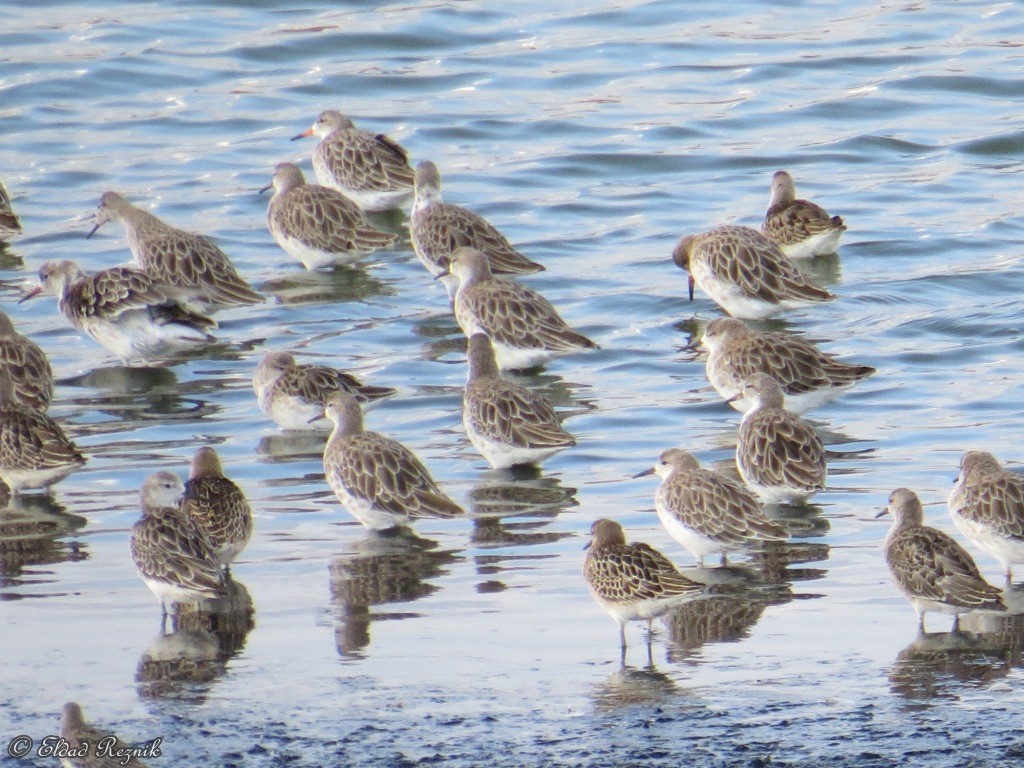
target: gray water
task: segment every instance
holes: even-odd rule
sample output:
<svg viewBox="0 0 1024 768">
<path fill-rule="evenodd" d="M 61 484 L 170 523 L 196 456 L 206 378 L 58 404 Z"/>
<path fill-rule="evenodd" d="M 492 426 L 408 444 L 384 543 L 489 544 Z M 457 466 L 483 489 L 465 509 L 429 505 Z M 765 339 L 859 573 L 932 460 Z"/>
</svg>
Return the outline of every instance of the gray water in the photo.
<svg viewBox="0 0 1024 768">
<path fill-rule="evenodd" d="M 873 518 L 897 485 L 919 492 L 932 525 L 953 532 L 944 505 L 962 451 L 980 446 L 1019 466 L 1021 410 L 1021 56 L 1024 22 L 1019 5 L 965 2 L 730 3 L 654 2 L 397 4 L 303 2 L 63 3 L 21 0 L 0 7 L 0 173 L 27 232 L 0 259 L 1 308 L 49 353 L 60 382 L 53 411 L 91 458 L 84 470 L 0 517 L 0 523 L 36 520 L 36 535 L 2 538 L 0 740 L 56 733 L 62 702 L 79 700 L 88 718 L 136 742 L 162 737 L 161 765 L 836 765 L 1003 765 L 1022 754 L 1021 620 L 964 620 L 965 635 L 947 638 L 948 619 L 930 616 L 927 637 L 886 575 L 880 547 L 888 525 Z M 811 417 L 833 452 L 828 490 L 785 517 L 794 541 L 738 560 L 728 577 L 746 585 L 657 623 L 649 665 L 641 625 L 628 626 L 629 654 L 620 666 L 616 627 L 588 595 L 579 572 L 590 522 L 605 515 L 690 569 L 694 560 L 663 532 L 653 511 L 654 481 L 628 479 L 675 444 L 724 469 L 731 461 L 738 416 L 709 389 L 693 334 L 720 311 L 703 295 L 686 301 L 686 277 L 668 258 L 679 236 L 725 222 L 759 225 L 774 170 L 792 171 L 800 192 L 848 221 L 839 255 L 809 265 L 841 298 L 767 324 L 811 337 L 842 357 L 878 367 L 878 375 Z M 278 249 L 265 229 L 265 186 L 277 161 L 308 163 L 314 142 L 288 142 L 327 107 L 349 112 L 361 127 L 387 133 L 442 171 L 446 198 L 484 214 L 547 271 L 525 279 L 603 349 L 557 361 L 527 381 L 555 400 L 580 443 L 530 477 L 489 471 L 463 435 L 459 413 L 465 349 L 444 295 L 405 245 L 352 270 L 310 276 Z M 117 189 L 176 225 L 213 235 L 245 276 L 273 298 L 264 306 L 221 313 L 220 346 L 171 368 L 129 370 L 61 320 L 52 298 L 16 305 L 20 288 L 46 258 L 73 258 L 92 271 L 130 258 L 117 224 L 86 240 L 87 216 L 104 190 Z M 401 391 L 368 414 L 367 425 L 410 445 L 472 518 L 419 524 L 416 540 L 372 538 L 341 509 L 321 476 L 321 438 L 284 435 L 257 411 L 250 374 L 265 351 L 281 347 Z M 142 479 L 157 468 L 181 472 L 198 444 L 214 445 L 256 509 L 256 535 L 232 571 L 255 609 L 162 638 L 158 605 L 134 572 L 126 544 Z M 0 750 L 3 766 L 54 764 Z M 1000 565 L 975 550 L 984 574 L 999 583 Z"/>
</svg>

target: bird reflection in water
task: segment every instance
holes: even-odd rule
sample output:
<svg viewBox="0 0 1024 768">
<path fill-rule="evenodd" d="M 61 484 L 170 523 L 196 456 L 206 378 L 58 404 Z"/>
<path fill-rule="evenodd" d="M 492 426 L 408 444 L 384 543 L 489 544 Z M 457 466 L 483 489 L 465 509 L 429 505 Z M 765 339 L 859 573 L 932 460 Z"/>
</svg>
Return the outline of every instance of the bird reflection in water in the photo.
<svg viewBox="0 0 1024 768">
<path fill-rule="evenodd" d="M 455 561 L 458 555 L 456 550 L 439 550 L 437 542 L 417 537 L 409 528 L 399 528 L 388 532 L 372 532 L 351 546 L 352 550 L 334 558 L 329 564 L 331 599 L 339 623 L 335 631 L 337 651 L 340 655 L 359 657 L 370 642 L 370 625 L 372 621 L 400 619 L 414 617 L 417 613 L 410 611 L 371 611 L 371 607 L 402 603 L 410 603 L 433 593 L 440 588 L 427 582 L 448 572 L 446 567 Z"/>
<path fill-rule="evenodd" d="M 339 267 L 333 270 L 319 270 L 315 271 L 297 270 L 285 276 L 270 280 L 260 286 L 260 291 L 273 296 L 278 305 L 297 305 L 326 303 L 337 304 L 347 302 L 364 301 L 371 298 L 392 295 L 396 292 L 390 284 L 373 276 L 361 265 Z"/>
<path fill-rule="evenodd" d="M 709 582 L 708 592 L 705 598 L 680 605 L 662 618 L 668 632 L 667 660 L 675 663 L 691 661 L 704 645 L 715 643 L 733 643 L 746 639 L 768 606 L 785 604 L 794 598 L 791 586 L 786 581 L 766 582 L 752 569 L 735 566 L 699 569 L 701 573 L 685 571 L 687 576 Z"/>
<path fill-rule="evenodd" d="M 637 707 L 647 709 L 664 705 L 678 698 L 682 692 L 676 682 L 668 675 L 656 669 L 651 658 L 651 646 L 648 645 L 648 664 L 641 668 L 630 666 L 624 663 L 610 676 L 596 685 L 591 695 L 596 711 L 603 714 L 608 714 L 624 708 Z"/>
<path fill-rule="evenodd" d="M 164 419 L 190 420 L 203 418 L 216 412 L 216 408 L 208 402 L 206 395 L 223 388 L 215 379 L 181 382 L 170 368 L 157 366 L 137 367 L 112 366 L 93 369 L 83 374 L 58 381 L 58 385 L 92 389 L 98 392 L 72 398 L 70 402 L 83 410 L 100 411 L 127 423 Z M 96 431 L 105 431 L 109 426 L 101 424 L 96 426 Z"/>
<path fill-rule="evenodd" d="M 40 575 L 24 573 L 27 568 L 86 559 L 88 555 L 84 543 L 63 540 L 87 524 L 86 518 L 66 512 L 64 507 L 47 494 L 30 494 L 11 496 L 4 486 L 0 491 L 0 549 L 0 587 L 12 587 L 31 579 L 34 584 L 40 584 Z"/>
<path fill-rule="evenodd" d="M 1013 670 L 1024 667 L 1024 594 L 1009 590 L 1003 593 L 1008 613 L 974 612 L 961 616 L 958 631 L 938 632 L 919 632 L 912 642 L 899 652 L 889 672 L 890 690 L 908 701 L 924 705 L 930 700 L 957 699 L 965 689 L 984 687 L 1009 675 Z"/>
<path fill-rule="evenodd" d="M 482 473 L 481 478 L 469 492 L 468 505 L 473 520 L 472 543 L 482 549 L 503 549 L 502 554 L 482 554 L 474 557 L 477 573 L 491 578 L 477 586 L 479 591 L 502 591 L 505 587 L 504 583 L 493 577 L 510 567 L 522 567 L 522 562 L 536 556 L 519 548 L 553 543 L 572 535 L 569 531 L 546 530 L 560 513 L 578 505 L 575 496 L 577 488 L 562 487 L 557 477 L 544 477 L 537 467 L 515 467 L 505 470 L 492 470 Z"/>
<path fill-rule="evenodd" d="M 198 704 L 205 701 L 210 685 L 226 671 L 228 661 L 244 647 L 248 633 L 255 627 L 253 602 L 246 586 L 229 578 L 226 597 L 207 600 L 198 605 L 177 605 L 171 619 L 171 632 L 166 632 L 164 627 L 139 658 L 135 677 L 137 694 L 142 699 L 175 698 Z"/>
</svg>

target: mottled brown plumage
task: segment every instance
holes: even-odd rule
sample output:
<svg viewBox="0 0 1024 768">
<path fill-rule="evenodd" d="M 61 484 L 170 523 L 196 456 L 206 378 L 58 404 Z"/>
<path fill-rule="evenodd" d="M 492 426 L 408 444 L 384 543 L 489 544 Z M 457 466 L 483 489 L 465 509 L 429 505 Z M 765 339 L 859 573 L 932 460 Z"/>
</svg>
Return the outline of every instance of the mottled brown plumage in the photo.
<svg viewBox="0 0 1024 768">
<path fill-rule="evenodd" d="M 316 421 L 322 416 L 329 397 L 336 392 L 346 392 L 353 395 L 359 403 L 366 404 L 395 395 L 396 389 L 389 387 L 365 385 L 348 373 L 326 366 L 311 364 L 298 364 L 290 353 L 277 351 L 268 353 L 258 366 L 253 377 L 253 385 L 261 410 L 273 419 L 277 424 L 286 429 L 308 430 L 317 428 Z"/>
<path fill-rule="evenodd" d="M 569 327 L 548 300 L 536 292 L 512 279 L 493 276 L 485 256 L 473 248 L 458 248 L 449 269 L 460 280 L 454 302 L 455 316 L 467 339 L 476 333 L 483 333 L 491 339 L 500 370 L 531 368 L 544 363 L 556 357 L 598 347 L 594 342 Z"/>
<path fill-rule="evenodd" d="M 184 488 L 180 478 L 170 472 L 160 471 L 146 479 L 140 494 L 142 516 L 133 526 L 130 539 L 131 556 L 140 576 L 157 597 L 166 613 L 169 603 L 195 603 L 204 599 L 222 596 L 226 593 L 226 578 L 218 562 L 217 554 L 209 538 L 200 526 L 179 507 Z"/>
<path fill-rule="evenodd" d="M 556 413 L 549 401 L 540 394 L 501 377 L 490 341 L 485 334 L 475 334 L 469 338 L 469 375 L 463 401 L 463 423 L 471 442 L 495 469 L 505 468 L 517 465 L 539 463 L 562 449 L 575 445 L 574 437 L 564 430 Z"/>
<path fill-rule="evenodd" d="M 248 543 L 253 527 L 252 510 L 242 490 L 232 481 L 224 476 L 220 460 L 213 447 L 205 446 L 197 450 L 192 461 L 189 480 L 184 484 L 184 492 L 180 504 L 181 509 L 200 526 L 209 539 L 216 553 L 218 562 L 223 567 L 229 566 Z"/>
<path fill-rule="evenodd" d="M 627 544 L 620 523 L 606 519 L 599 519 L 592 524 L 591 536 L 583 566 L 583 574 L 589 590 L 604 610 L 609 613 L 619 626 L 621 647 L 625 648 L 624 622 L 628 620 L 641 619 L 647 621 L 649 630 L 653 619 L 679 601 L 697 596 L 703 591 L 704 585 L 684 577 L 665 556 L 645 543 L 637 542 Z"/>
<path fill-rule="evenodd" d="M 34 342 L 16 331 L 9 317 L 0 311 L 0 369 L 5 370 L 11 379 L 14 402 L 22 404 L 33 410 L 45 411 L 51 402 L 53 394 L 53 377 L 51 365 L 42 349 Z"/>
<path fill-rule="evenodd" d="M 787 309 L 807 306 L 834 299 L 830 292 L 808 282 L 796 267 L 773 242 L 756 230 L 746 226 L 723 225 L 699 234 L 683 237 L 672 254 L 675 264 L 690 273 L 690 299 L 695 284 L 732 316 L 747 319 L 764 319 Z"/>
<path fill-rule="evenodd" d="M 326 414 L 335 426 L 324 452 L 323 462 L 326 478 L 340 501 L 353 516 L 366 527 L 375 530 L 384 530 L 408 524 L 420 518 L 451 518 L 465 514 L 461 507 L 444 495 L 420 460 L 407 448 L 396 441 L 374 432 L 365 432 L 360 406 L 352 395 L 340 392 L 329 397 Z"/>
<path fill-rule="evenodd" d="M 61 480 L 84 464 L 86 459 L 56 421 L 49 416 L 14 400 L 12 379 L 7 372 L 0 370 L 0 480 L 13 492 L 47 487 Z"/>
<path fill-rule="evenodd" d="M 39 286 L 24 296 L 22 302 L 44 292 L 57 296 L 59 311 L 72 326 L 84 332 L 126 362 L 136 359 L 146 360 L 191 349 L 213 339 L 208 331 L 216 326 L 215 321 L 188 309 L 172 298 L 165 285 L 141 270 L 127 267 L 108 268 L 88 277 L 72 260 L 46 261 L 39 270 Z"/>
<path fill-rule="evenodd" d="M 60 758 L 64 768 L 145 768 L 145 764 L 132 754 L 118 755 L 119 750 L 130 749 L 132 745 L 128 744 L 112 733 L 86 723 L 80 704 L 73 702 L 68 702 L 63 706 L 60 727 L 60 736 L 68 745 L 69 750 L 78 751 L 84 747 L 87 751 L 87 755 Z"/>
<path fill-rule="evenodd" d="M 776 244 L 789 258 L 801 258 L 835 253 L 842 233 L 847 228 L 840 216 L 831 216 L 819 205 L 810 201 L 796 198 L 795 186 L 791 175 L 785 171 L 779 171 L 774 174 L 771 187 L 771 198 L 762 227 L 762 233 Z"/>
<path fill-rule="evenodd" d="M 299 260 L 309 270 L 334 267 L 354 263 L 363 255 L 392 245 L 396 239 L 395 235 L 378 230 L 367 221 L 358 205 L 336 189 L 325 186 L 308 184 L 299 168 L 289 162 L 276 165 L 273 181 L 274 194 L 268 206 L 268 227 L 275 240 L 285 251 Z"/>
<path fill-rule="evenodd" d="M 485 255 L 493 274 L 529 274 L 544 270 L 543 266 L 528 259 L 515 249 L 505 237 L 483 217 L 465 208 L 442 201 L 440 174 L 435 164 L 424 160 L 416 167 L 415 184 L 415 199 L 410 220 L 410 233 L 415 252 L 422 263 L 435 277 L 444 272 L 455 251 L 460 247 L 472 247 Z"/>
<path fill-rule="evenodd" d="M 265 300 L 238 273 L 226 254 L 207 237 L 173 227 L 154 215 L 137 207 L 115 192 L 106 192 L 101 197 L 97 211 L 97 222 L 92 232 L 108 221 L 119 221 L 124 227 L 129 248 L 137 265 L 154 280 L 163 283 L 172 297 L 196 312 L 210 313 L 226 307 L 254 305 Z"/>
<path fill-rule="evenodd" d="M 803 413 L 826 402 L 876 371 L 870 366 L 844 363 L 821 351 L 811 343 L 790 333 L 754 331 L 737 318 L 724 317 L 712 320 L 705 329 L 702 342 L 709 351 L 706 366 L 707 377 L 718 393 L 740 411 L 747 411 L 752 404 L 745 398 L 735 396 L 741 394 L 743 382 L 753 374 L 766 373 L 776 380 L 784 390 L 786 410 L 796 413 Z"/>
<path fill-rule="evenodd" d="M 744 415 L 738 434 L 736 454 L 736 463 L 741 476 L 749 488 L 768 504 L 803 502 L 824 488 L 826 479 L 826 460 L 824 446 L 811 425 L 795 414 L 783 409 L 783 392 L 776 381 L 766 374 L 755 374 L 746 380 L 742 394 L 754 402 L 754 406 Z"/>
<path fill-rule="evenodd" d="M 674 447 L 663 452 L 654 468 L 641 474 L 657 473 L 663 480 L 655 495 L 655 506 L 661 522 L 673 538 L 693 553 L 702 566 L 705 555 L 721 552 L 724 563 L 727 553 L 739 550 L 755 540 L 785 540 L 789 535 L 765 516 L 756 498 L 745 488 L 723 476 L 701 467 L 693 454 Z"/>
<path fill-rule="evenodd" d="M 350 118 L 334 110 L 325 110 L 318 117 L 311 128 L 295 136 L 292 140 L 315 135 L 321 139 L 313 154 L 312 162 L 315 174 L 320 184 L 336 189 L 357 203 L 365 211 L 383 211 L 401 207 L 413 196 L 414 172 L 409 164 L 407 151 L 388 136 L 357 129 Z"/>
<path fill-rule="evenodd" d="M 948 504 L 951 517 L 961 532 L 974 544 L 998 560 L 1003 565 L 1007 581 L 1012 580 L 1012 564 L 1024 562 L 1024 477 L 1004 469 L 993 454 L 983 451 L 968 451 L 962 457 L 959 476 L 950 494 Z"/>
<path fill-rule="evenodd" d="M 905 488 L 898 488 L 890 494 L 888 506 L 878 516 L 888 513 L 894 516 L 894 524 L 886 538 L 885 556 L 893 581 L 915 608 L 923 630 L 925 612 L 936 611 L 958 615 L 977 609 L 1006 611 L 1000 591 L 984 580 L 972 558 L 957 542 L 942 531 L 923 525 L 923 510 L 916 494 Z"/>
</svg>

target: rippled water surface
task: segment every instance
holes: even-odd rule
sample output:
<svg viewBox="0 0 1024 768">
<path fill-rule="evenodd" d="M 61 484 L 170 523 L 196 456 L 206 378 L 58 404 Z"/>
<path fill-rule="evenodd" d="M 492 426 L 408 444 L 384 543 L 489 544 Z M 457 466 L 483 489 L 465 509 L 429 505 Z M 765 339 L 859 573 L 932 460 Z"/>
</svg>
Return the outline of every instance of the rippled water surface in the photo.
<svg viewBox="0 0 1024 768">
<path fill-rule="evenodd" d="M 730 3 L 668 2 L 374 4 L 363 2 L 56 3 L 16 0 L 0 7 L 0 173 L 26 229 L 0 259 L 0 305 L 50 355 L 60 382 L 53 410 L 92 459 L 48 497 L 28 497 L 0 517 L 1 738 L 55 734 L 63 701 L 80 700 L 88 717 L 134 741 L 163 738 L 161 765 L 819 765 L 1001 765 L 1021 757 L 1021 621 L 965 619 L 963 636 L 946 637 L 947 619 L 930 617 L 927 637 L 888 579 L 880 549 L 888 524 L 873 518 L 895 486 L 917 489 L 935 526 L 952 531 L 944 504 L 962 450 L 984 446 L 1012 464 L 1024 460 L 1021 442 L 1022 47 L 1024 21 L 1018 5 L 965 2 Z M 679 236 L 724 222 L 760 224 L 773 171 L 791 170 L 801 192 L 848 221 L 839 255 L 808 266 L 840 299 L 769 324 L 819 340 L 832 352 L 879 368 L 873 379 L 811 416 L 832 451 L 829 486 L 812 507 L 785 513 L 793 542 L 738 559 L 733 570 L 711 575 L 745 584 L 657 623 L 650 664 L 640 625 L 629 626 L 626 665 L 620 666 L 615 626 L 588 595 L 579 572 L 590 522 L 607 515 L 689 568 L 694 560 L 664 532 L 653 512 L 654 481 L 628 479 L 673 444 L 725 469 L 731 462 L 738 417 L 708 386 L 694 334 L 720 311 L 703 295 L 686 301 L 686 277 L 668 258 Z M 464 436 L 459 418 L 465 349 L 441 285 L 430 280 L 405 243 L 356 269 L 310 276 L 278 249 L 265 229 L 265 186 L 277 161 L 297 161 L 308 172 L 313 142 L 288 141 L 331 106 L 440 166 L 446 198 L 484 214 L 547 271 L 525 279 L 603 349 L 557 361 L 527 381 L 555 400 L 580 443 L 531 476 L 489 471 Z M 86 241 L 87 216 L 104 190 L 116 189 L 175 224 L 213 235 L 247 278 L 273 298 L 264 306 L 221 313 L 220 344 L 198 358 L 166 368 L 128 369 L 62 321 L 51 298 L 17 305 L 20 287 L 46 258 L 74 258 L 90 271 L 130 259 L 120 227 L 111 224 Z M 249 379 L 264 352 L 282 347 L 401 391 L 367 415 L 367 425 L 409 444 L 472 518 L 418 525 L 415 537 L 372 538 L 339 507 L 321 475 L 322 438 L 282 434 L 258 412 Z M 198 444 L 213 444 L 257 511 L 256 535 L 232 572 L 255 609 L 161 636 L 158 605 L 133 570 L 126 543 L 143 477 L 159 468 L 181 473 Z M 975 551 L 985 575 L 1000 582 L 999 563 Z M 52 765 L 52 759 L 3 757 L 3 765 Z M 381 222 L 404 233 L 403 215 Z"/>
</svg>

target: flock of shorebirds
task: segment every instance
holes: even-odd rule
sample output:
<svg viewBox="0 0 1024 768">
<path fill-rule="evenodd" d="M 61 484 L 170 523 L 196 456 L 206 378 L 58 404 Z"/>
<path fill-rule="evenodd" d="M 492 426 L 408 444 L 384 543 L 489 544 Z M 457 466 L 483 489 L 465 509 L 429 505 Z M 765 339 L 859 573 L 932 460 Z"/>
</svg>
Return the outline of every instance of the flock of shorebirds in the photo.
<svg viewBox="0 0 1024 768">
<path fill-rule="evenodd" d="M 503 372 L 535 368 L 557 357 L 598 348 L 592 340 L 570 328 L 547 299 L 516 279 L 544 269 L 520 253 L 500 232 L 476 213 L 442 199 L 439 168 L 427 160 L 412 168 L 406 150 L 388 137 L 357 129 L 348 117 L 328 109 L 299 137 L 317 136 L 312 163 L 318 184 L 307 183 L 299 167 L 285 162 L 275 168 L 267 214 L 268 230 L 280 247 L 310 270 L 343 266 L 395 243 L 396 234 L 377 229 L 365 214 L 411 206 L 408 228 L 417 258 L 448 290 L 456 320 L 468 339 L 468 376 L 462 419 L 470 441 L 494 469 L 539 463 L 576 442 L 541 393 L 503 377 Z M 654 505 L 667 531 L 702 563 L 707 555 L 739 552 L 755 542 L 787 539 L 788 535 L 764 510 L 775 504 L 801 504 L 826 487 L 826 452 L 814 428 L 800 416 L 875 373 L 870 366 L 845 363 L 792 334 L 760 331 L 744 323 L 837 298 L 804 278 L 798 260 L 836 252 L 845 224 L 812 202 L 797 198 L 792 176 L 781 170 L 772 179 L 770 204 L 761 230 L 729 224 L 681 239 L 671 258 L 689 274 L 690 299 L 697 286 L 730 315 L 710 321 L 703 336 L 708 380 L 742 416 L 735 459 L 742 483 L 702 467 L 690 452 L 674 447 L 663 452 L 649 473 L 661 478 Z M 135 264 L 86 273 L 72 261 L 46 261 L 38 271 L 38 284 L 21 298 L 54 294 L 62 317 L 128 364 L 166 360 L 208 344 L 217 325 L 210 315 L 223 308 L 250 306 L 264 301 L 210 239 L 172 226 L 113 191 L 101 196 L 92 233 L 108 221 L 121 222 Z M 259 408 L 285 430 L 333 428 L 322 455 L 326 479 L 344 507 L 369 530 L 389 530 L 426 517 L 453 518 L 465 512 L 438 487 L 423 463 L 404 445 L 363 427 L 363 406 L 396 394 L 392 388 L 366 385 L 346 373 L 326 366 L 298 363 L 287 351 L 268 353 L 252 374 Z M 225 477 L 215 450 L 203 446 L 194 456 L 188 482 L 165 470 L 148 477 L 141 490 L 142 515 L 131 532 L 131 555 L 140 575 L 165 610 L 222 596 L 230 579 L 228 568 L 252 534 L 252 512 L 240 488 Z M 47 356 L 0 312 L 0 479 L 12 493 L 48 487 L 82 466 L 86 458 L 46 412 L 54 390 Z M 1000 590 L 986 583 L 971 557 L 952 537 L 924 525 L 920 501 L 909 489 L 896 489 L 886 509 L 896 519 L 884 546 L 892 578 L 923 619 L 928 610 L 959 614 L 978 609 L 1006 611 Z M 584 579 L 597 601 L 617 621 L 624 650 L 626 620 L 650 621 L 679 602 L 699 597 L 707 586 L 682 574 L 669 559 L 644 543 L 628 543 L 617 521 L 596 520 L 584 563 Z M 967 452 L 949 502 L 952 518 L 968 540 L 1003 563 L 1009 585 L 1012 564 L 1024 562 L 1024 478 L 1001 468 L 993 455 Z M 0 187 L 0 239 L 18 235 L 21 227 Z M 67 722 L 82 725 L 80 710 L 72 709 Z"/>
</svg>

